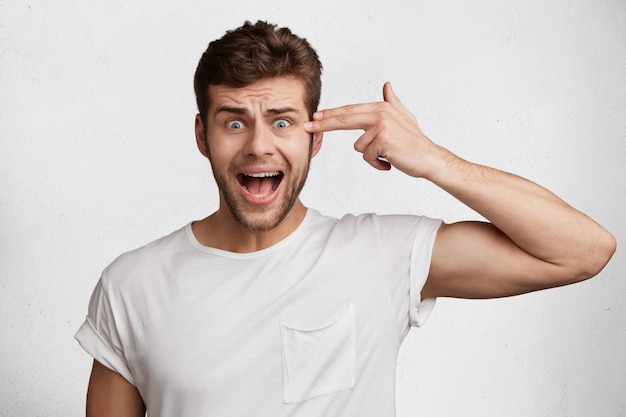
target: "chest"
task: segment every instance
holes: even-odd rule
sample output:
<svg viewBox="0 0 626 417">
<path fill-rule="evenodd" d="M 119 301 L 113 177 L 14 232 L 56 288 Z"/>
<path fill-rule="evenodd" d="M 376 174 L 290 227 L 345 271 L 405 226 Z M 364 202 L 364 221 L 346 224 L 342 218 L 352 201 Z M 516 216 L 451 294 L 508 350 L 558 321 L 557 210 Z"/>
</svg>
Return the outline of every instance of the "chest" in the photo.
<svg viewBox="0 0 626 417">
<path fill-rule="evenodd" d="M 176 401 L 198 401 L 213 408 L 223 406 L 225 411 L 232 410 L 233 404 L 251 402 L 263 406 L 270 404 L 285 405 L 291 397 L 296 402 L 314 397 L 316 393 L 331 394 L 352 389 L 369 367 L 386 363 L 393 367 L 399 345 L 387 280 L 379 262 L 374 255 L 349 259 L 338 254 L 306 258 L 297 263 L 280 260 L 260 260 L 243 264 L 225 261 L 202 265 L 189 265 L 176 271 L 167 272 L 167 286 L 156 297 L 152 296 L 144 307 L 141 330 L 136 332 L 138 349 L 131 359 L 143 397 L 161 402 L 175 392 Z M 291 374 L 294 381 L 286 383 Z M 246 404 L 247 409 L 258 405 Z"/>
<path fill-rule="evenodd" d="M 263 407 L 263 415 L 281 415 L 283 408 L 316 401 L 334 395 L 345 396 L 372 386 L 371 382 L 383 373 L 392 387 L 397 352 L 399 345 L 394 307 L 389 294 L 389 276 L 376 253 L 352 255 L 334 252 L 297 257 L 298 261 L 275 257 L 244 262 L 222 259 L 196 261 L 184 260 L 164 269 L 152 282 L 150 293 L 132 308 L 136 326 L 126 337 L 131 340 L 128 361 L 143 397 L 150 409 L 173 410 L 182 415 L 181 410 L 191 407 L 190 416 L 207 409 L 222 410 L 227 415 L 241 405 L 243 411 Z"/>
</svg>

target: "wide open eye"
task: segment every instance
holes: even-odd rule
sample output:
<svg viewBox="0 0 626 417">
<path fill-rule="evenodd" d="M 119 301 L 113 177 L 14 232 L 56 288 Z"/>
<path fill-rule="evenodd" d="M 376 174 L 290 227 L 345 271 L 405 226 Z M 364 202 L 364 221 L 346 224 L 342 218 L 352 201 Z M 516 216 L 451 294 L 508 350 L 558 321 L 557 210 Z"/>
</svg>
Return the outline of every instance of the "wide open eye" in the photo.
<svg viewBox="0 0 626 417">
<path fill-rule="evenodd" d="M 232 120 L 227 122 L 227 127 L 231 129 L 236 130 L 242 129 L 245 127 L 243 123 L 239 120 Z"/>
<path fill-rule="evenodd" d="M 291 125 L 289 121 L 285 119 L 277 119 L 273 124 L 273 126 L 277 128 L 282 129 L 289 127 Z"/>
</svg>

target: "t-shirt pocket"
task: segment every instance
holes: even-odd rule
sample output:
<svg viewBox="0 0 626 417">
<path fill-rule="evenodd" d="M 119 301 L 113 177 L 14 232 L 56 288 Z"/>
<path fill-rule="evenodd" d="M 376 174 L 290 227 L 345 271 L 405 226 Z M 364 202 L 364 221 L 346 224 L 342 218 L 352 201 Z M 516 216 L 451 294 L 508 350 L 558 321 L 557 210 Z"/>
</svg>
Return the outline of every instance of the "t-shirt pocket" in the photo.
<svg viewBox="0 0 626 417">
<path fill-rule="evenodd" d="M 327 323 L 319 327 L 310 329 L 296 328 L 281 322 L 282 355 L 283 369 L 283 390 L 285 403 L 297 403 L 321 396 L 351 389 L 355 386 L 356 351 L 355 330 L 355 310 L 353 304 L 349 304 L 344 311 Z"/>
</svg>

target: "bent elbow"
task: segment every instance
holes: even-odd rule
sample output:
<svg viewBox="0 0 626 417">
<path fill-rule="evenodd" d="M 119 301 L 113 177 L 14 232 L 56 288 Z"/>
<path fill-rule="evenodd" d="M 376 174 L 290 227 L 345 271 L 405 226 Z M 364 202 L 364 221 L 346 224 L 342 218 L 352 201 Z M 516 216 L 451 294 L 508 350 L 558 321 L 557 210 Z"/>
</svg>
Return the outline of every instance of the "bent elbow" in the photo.
<svg viewBox="0 0 626 417">
<path fill-rule="evenodd" d="M 606 265 L 610 260 L 614 254 L 617 248 L 617 242 L 615 236 L 609 232 L 605 230 L 603 241 L 601 247 L 598 251 L 599 252 L 597 258 L 598 258 L 596 268 L 593 275 L 597 275 Z"/>
<path fill-rule="evenodd" d="M 579 280 L 583 280 L 591 278 L 599 274 L 604 268 L 610 260 L 615 252 L 617 247 L 617 242 L 614 236 L 609 232 L 603 229 L 601 236 L 595 241 L 593 246 L 580 261 Z"/>
</svg>

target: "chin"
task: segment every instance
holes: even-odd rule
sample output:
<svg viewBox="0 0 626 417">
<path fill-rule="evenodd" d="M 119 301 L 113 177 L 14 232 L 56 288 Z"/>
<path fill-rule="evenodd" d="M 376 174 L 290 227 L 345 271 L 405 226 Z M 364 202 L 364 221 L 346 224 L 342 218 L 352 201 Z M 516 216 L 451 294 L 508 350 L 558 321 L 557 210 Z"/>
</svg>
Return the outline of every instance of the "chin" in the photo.
<svg viewBox="0 0 626 417">
<path fill-rule="evenodd" d="M 269 231 L 275 229 L 284 221 L 290 210 L 282 210 L 272 210 L 254 214 L 252 213 L 243 213 L 242 210 L 231 210 L 231 213 L 236 221 L 245 229 L 251 231 Z"/>
<path fill-rule="evenodd" d="M 247 230 L 257 232 L 268 231 L 272 230 L 276 228 L 281 224 L 284 219 L 285 218 L 277 220 L 271 219 L 252 219 L 238 220 L 238 222 L 241 226 Z"/>
</svg>

